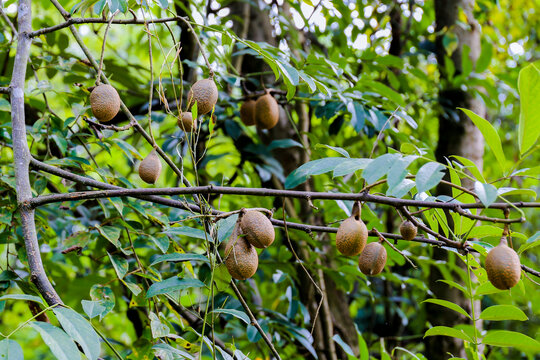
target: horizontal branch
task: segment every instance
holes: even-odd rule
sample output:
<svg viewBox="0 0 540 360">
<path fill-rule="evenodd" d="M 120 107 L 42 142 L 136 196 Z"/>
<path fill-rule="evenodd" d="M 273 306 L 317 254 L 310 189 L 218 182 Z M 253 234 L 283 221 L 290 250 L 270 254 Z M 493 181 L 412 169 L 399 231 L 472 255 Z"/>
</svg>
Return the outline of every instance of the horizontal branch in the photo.
<svg viewBox="0 0 540 360">
<path fill-rule="evenodd" d="M 365 202 L 383 204 L 395 207 L 418 207 L 447 209 L 465 216 L 470 215 L 464 209 L 473 209 L 486 208 L 482 203 L 470 203 L 466 204 L 402 199 L 365 193 L 349 193 L 319 192 L 257 188 L 251 188 L 229 187 L 208 185 L 206 186 L 159 188 L 125 189 L 113 190 L 78 192 L 40 196 L 32 199 L 30 205 L 34 207 L 49 203 L 109 197 L 118 197 L 148 195 L 168 195 L 166 196 L 193 194 L 231 194 L 238 195 L 284 197 L 311 200 L 319 199 L 360 201 Z M 510 209 L 514 207 L 523 208 L 540 208 L 540 203 L 532 202 L 518 202 L 514 203 L 493 203 L 487 208 L 494 209 Z M 524 222 L 524 218 L 514 219 L 497 219 L 487 218 L 501 223 L 512 222 Z"/>
<path fill-rule="evenodd" d="M 60 24 L 49 27 L 43 28 L 29 33 L 30 38 L 36 37 L 44 34 L 52 32 L 74 25 L 93 23 L 108 23 L 108 19 L 100 18 L 70 18 L 64 22 Z M 135 18 L 129 19 L 121 19 L 113 20 L 111 24 L 123 24 L 121 25 L 137 24 L 146 25 L 154 23 L 159 23 L 174 22 L 181 21 L 182 17 L 176 16 L 175 17 L 171 17 L 155 19 L 151 20 L 140 20 Z"/>
<path fill-rule="evenodd" d="M 124 190 L 128 191 L 141 190 L 148 193 L 152 190 L 158 190 L 162 191 L 168 189 L 127 189 L 105 183 L 86 177 L 74 174 L 70 172 L 44 163 L 31 157 L 31 166 L 35 169 L 43 171 L 85 185 L 97 188 L 115 190 L 115 191 Z M 476 251 L 465 244 L 447 239 L 444 241 L 433 238 L 426 238 L 424 235 L 418 236 L 411 240 L 406 240 L 399 234 L 380 232 L 385 238 L 389 239 L 416 242 L 446 248 L 462 249 L 468 251 Z M 160 197 L 155 195 L 140 195 L 135 197 L 147 201 L 167 206 L 190 211 L 197 213 L 201 213 L 200 207 L 196 205 L 182 201 Z M 296 223 L 287 221 L 286 224 L 283 220 L 271 219 L 273 225 L 279 227 L 285 227 L 310 233 L 314 232 L 337 233 L 338 227 L 330 227 Z M 522 265 L 522 269 L 527 272 L 540 277 L 540 272 Z M 102 193 L 98 191 L 65 194 L 49 195 L 46 197 L 55 196 L 63 196 L 73 194 L 83 194 Z M 216 210 L 212 210 L 210 215 L 219 216 L 226 212 Z M 378 233 L 372 230 L 368 233 L 370 237 L 379 237 Z M 42 196 L 31 200 L 41 199 L 47 196 Z M 45 204 L 41 202 L 39 205 L 34 204 L 31 206 L 37 206 Z M 256 190 L 266 190 L 264 189 L 253 189 Z M 192 188 L 183 188 L 186 189 L 194 189 Z M 235 189 L 243 189 L 241 188 L 232 188 Z"/>
<path fill-rule="evenodd" d="M 11 88 L 9 87 L 0 87 L 0 93 L 7 94 L 9 94 L 11 90 Z"/>
</svg>

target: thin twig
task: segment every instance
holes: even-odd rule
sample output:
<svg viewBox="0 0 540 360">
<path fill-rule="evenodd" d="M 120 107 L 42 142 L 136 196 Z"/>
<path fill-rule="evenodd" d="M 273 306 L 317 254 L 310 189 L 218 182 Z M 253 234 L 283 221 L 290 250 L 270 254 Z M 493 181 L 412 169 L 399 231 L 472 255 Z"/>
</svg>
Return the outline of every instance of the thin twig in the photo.
<svg viewBox="0 0 540 360">
<path fill-rule="evenodd" d="M 106 27 L 104 35 L 103 40 L 98 70 L 96 78 L 96 85 L 99 85 L 101 82 L 100 78 L 101 78 L 102 69 L 103 65 L 105 50 L 106 45 L 106 41 L 109 29 L 114 18 L 119 11 L 120 10 L 116 10 L 112 15 Z"/>
<path fill-rule="evenodd" d="M 416 269 L 417 267 L 410 259 L 410 258 L 405 255 L 402 251 L 398 249 L 390 242 L 375 228 L 373 228 L 372 231 L 380 237 L 378 238 L 386 242 L 392 249 L 400 254 L 406 260 L 410 263 L 412 267 Z"/>
<path fill-rule="evenodd" d="M 194 38 L 198 45 L 207 67 L 209 71 L 209 77 L 211 80 L 214 76 L 214 72 L 211 67 L 208 59 L 205 53 L 204 49 L 205 49 L 202 45 L 189 20 L 183 17 L 177 17 L 179 18 L 177 19 L 182 21 L 188 26 L 194 37 Z"/>
<path fill-rule="evenodd" d="M 312 336 L 315 329 L 317 319 L 324 300 L 324 293 L 314 280 L 311 275 L 307 269 L 304 265 L 302 260 L 298 256 L 290 239 L 286 219 L 286 212 L 284 207 L 283 212 L 283 219 L 285 235 L 288 242 L 291 250 L 295 258 L 319 293 L 321 297 L 320 301 L 316 310 L 312 325 L 311 332 Z"/>
</svg>

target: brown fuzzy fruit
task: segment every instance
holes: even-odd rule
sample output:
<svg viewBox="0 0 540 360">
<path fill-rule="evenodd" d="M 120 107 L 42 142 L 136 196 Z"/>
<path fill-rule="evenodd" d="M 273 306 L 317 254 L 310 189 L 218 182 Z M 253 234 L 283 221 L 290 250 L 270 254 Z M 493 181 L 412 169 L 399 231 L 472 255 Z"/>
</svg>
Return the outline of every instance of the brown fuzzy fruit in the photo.
<svg viewBox="0 0 540 360">
<path fill-rule="evenodd" d="M 241 121 L 247 126 L 255 125 L 255 107 L 256 101 L 251 99 L 246 101 L 241 105 L 240 110 Z"/>
<path fill-rule="evenodd" d="M 367 244 L 359 258 L 359 267 L 362 272 L 367 275 L 376 275 L 380 273 L 384 268 L 386 263 L 387 257 L 387 253 L 385 247 L 378 242 L 374 242 Z"/>
<path fill-rule="evenodd" d="M 497 288 L 501 290 L 506 290 L 511 288 L 519 282 L 521 274 L 521 266 L 519 256 L 513 249 L 508 246 L 506 237 L 502 237 L 499 245 L 490 250 L 486 257 L 485 266 L 489 281 Z"/>
<path fill-rule="evenodd" d="M 401 236 L 406 240 L 411 240 L 415 238 L 417 234 L 417 228 L 413 223 L 408 220 L 406 220 L 401 224 L 399 228 Z"/>
<path fill-rule="evenodd" d="M 231 276 L 236 279 L 241 280 L 247 279 L 253 276 L 257 270 L 258 266 L 258 257 L 256 249 L 243 236 L 239 236 L 240 234 L 236 228 L 225 248 L 224 257 L 225 264 Z"/>
<path fill-rule="evenodd" d="M 111 120 L 116 116 L 120 109 L 120 105 L 121 101 L 118 93 L 115 88 L 110 85 L 106 84 L 100 84 L 93 89 L 90 95 L 90 103 L 92 111 L 95 117 L 101 122 L 107 122 Z"/>
<path fill-rule="evenodd" d="M 279 106 L 277 102 L 273 96 L 267 93 L 267 94 L 262 96 L 257 99 L 255 106 L 255 119 L 257 127 L 264 129 L 270 129 L 274 127 L 278 122 L 279 118 Z"/>
<path fill-rule="evenodd" d="M 338 229 L 336 237 L 336 246 L 339 252 L 347 256 L 351 256 L 358 255 L 364 248 L 366 244 L 368 235 L 368 230 L 366 226 L 359 216 L 351 216 L 342 222 L 342 223 Z"/>
<path fill-rule="evenodd" d="M 155 150 L 152 150 L 146 158 L 140 163 L 138 171 L 141 179 L 147 183 L 152 184 L 156 182 L 159 177 L 161 172 L 162 166 L 161 162 Z"/>
<path fill-rule="evenodd" d="M 275 233 L 274 228 L 270 220 L 265 215 L 258 211 L 251 210 L 246 212 L 242 217 L 240 225 L 242 231 L 245 235 L 246 240 L 252 245 L 258 248 L 265 248 L 271 245 L 275 238 Z"/>
<path fill-rule="evenodd" d="M 199 115 L 203 115 L 210 112 L 216 104 L 218 97 L 218 90 L 213 80 L 211 79 L 203 79 L 196 82 L 192 87 L 188 94 L 188 109 L 189 111 L 196 101 L 197 103 L 197 111 Z"/>
<path fill-rule="evenodd" d="M 183 112 L 181 116 L 182 117 L 178 119 L 177 123 L 180 128 L 181 129 L 186 132 L 191 132 L 195 130 L 197 126 L 196 121 L 193 120 L 192 113 L 190 112 Z"/>
</svg>

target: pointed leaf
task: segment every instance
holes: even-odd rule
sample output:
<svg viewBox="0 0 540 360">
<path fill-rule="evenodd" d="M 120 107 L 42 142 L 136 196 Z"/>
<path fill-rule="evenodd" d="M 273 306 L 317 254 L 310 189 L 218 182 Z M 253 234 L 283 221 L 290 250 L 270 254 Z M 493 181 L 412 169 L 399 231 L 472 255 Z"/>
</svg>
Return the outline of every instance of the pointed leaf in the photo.
<svg viewBox="0 0 540 360">
<path fill-rule="evenodd" d="M 382 177 L 387 174 L 396 161 L 400 159 L 401 155 L 393 153 L 395 154 L 385 154 L 373 160 L 365 169 L 362 174 L 363 177 L 369 185 L 378 180 Z"/>
<path fill-rule="evenodd" d="M 159 263 L 167 261 L 168 262 L 175 262 L 196 261 L 209 262 L 208 258 L 204 255 L 191 253 L 174 253 L 172 254 L 168 254 L 157 256 L 155 260 L 151 264 L 152 266 Z"/>
<path fill-rule="evenodd" d="M 288 175 L 285 181 L 285 188 L 290 189 L 295 187 L 305 182 L 310 176 L 322 174 L 333 170 L 340 164 L 344 162 L 349 159 L 342 157 L 329 157 L 308 162 L 302 165 Z"/>
<path fill-rule="evenodd" d="M 91 319 L 99 315 L 100 315 L 106 311 L 106 307 L 102 305 L 101 301 L 94 301 L 82 300 L 81 303 L 84 311 L 90 319 Z"/>
<path fill-rule="evenodd" d="M 520 95 L 520 109 L 518 140 L 521 155 L 527 151 L 536 143 L 540 133 L 540 107 L 538 101 L 538 94 L 540 94 L 540 70 L 537 65 L 531 63 L 520 71 L 518 81 L 518 87 Z"/>
<path fill-rule="evenodd" d="M 57 327 L 45 322 L 31 322 L 30 324 L 35 330 L 39 332 L 45 344 L 49 347 L 51 351 L 58 360 L 77 360 L 81 359 L 80 353 L 77 347 L 73 341 L 64 331 Z"/>
<path fill-rule="evenodd" d="M 117 255 L 112 255 L 108 253 L 107 253 L 110 259 L 114 269 L 119 279 L 123 279 L 124 277 L 127 273 L 129 269 L 128 261 L 124 258 Z"/>
<path fill-rule="evenodd" d="M 83 317 L 72 309 L 60 307 L 58 307 L 53 310 L 59 322 L 66 333 L 80 345 L 89 360 L 94 360 L 98 358 L 101 350 L 100 345 L 100 340 L 98 335 L 89 322 Z"/>
<path fill-rule="evenodd" d="M 540 342 L 523 334 L 516 332 L 512 331 L 500 330 L 495 330 L 493 331 L 489 331 L 485 337 L 483 338 L 482 343 L 488 345 L 504 347 L 515 347 L 521 351 L 540 352 Z"/>
<path fill-rule="evenodd" d="M 203 287 L 206 285 L 204 283 L 197 279 L 186 278 L 182 279 L 175 276 L 160 282 L 152 284 L 148 290 L 146 297 L 147 298 L 176 291 L 183 290 L 189 288 L 194 288 Z"/>
<path fill-rule="evenodd" d="M 525 321 L 529 319 L 524 312 L 520 309 L 515 306 L 511 305 L 495 305 L 484 309 L 480 315 L 480 319 L 485 320 L 497 321 L 506 320 L 512 320 Z"/>
<path fill-rule="evenodd" d="M 416 178 L 416 186 L 419 193 L 429 190 L 439 184 L 440 180 L 444 177 L 444 165 L 434 162 L 429 162 L 422 166 L 417 173 Z"/>
<path fill-rule="evenodd" d="M 216 313 L 218 313 L 231 315 L 241 320 L 247 324 L 248 326 L 251 322 L 248 316 L 245 312 L 233 309 L 215 309 L 211 312 Z"/>
<path fill-rule="evenodd" d="M 486 120 L 469 110 L 463 108 L 459 108 L 465 112 L 472 121 L 478 128 L 484 137 L 486 143 L 489 147 L 495 156 L 503 172 L 506 168 L 506 159 L 502 147 L 500 138 L 497 132 L 493 126 Z"/>
<path fill-rule="evenodd" d="M 371 159 L 357 158 L 352 158 L 345 161 L 336 166 L 333 172 L 333 177 L 342 176 L 350 174 L 358 170 L 366 168 L 368 164 L 372 161 Z"/>
<path fill-rule="evenodd" d="M 463 308 L 456 304 L 449 301 L 438 299 L 428 299 L 422 302 L 425 303 L 431 303 L 446 307 L 447 308 L 457 312 L 469 318 L 469 319 L 473 319 L 471 317 Z"/>
<path fill-rule="evenodd" d="M 0 360 L 23 360 L 24 358 L 22 348 L 16 341 L 9 339 L 5 339 L 0 341 Z"/>
<path fill-rule="evenodd" d="M 474 341 L 471 337 L 461 330 L 455 329 L 450 327 L 442 326 L 435 326 L 435 327 L 428 329 L 425 334 L 424 337 L 429 336 L 447 336 L 461 339 L 472 343 Z"/>
<path fill-rule="evenodd" d="M 40 297 L 32 295 L 24 294 L 8 294 L 0 297 L 0 301 L 11 299 L 12 300 L 21 300 L 37 302 L 43 304 L 43 300 Z"/>
<path fill-rule="evenodd" d="M 474 185 L 475 192 L 482 203 L 486 207 L 492 204 L 497 198 L 497 188 L 490 184 L 486 184 L 476 181 Z"/>
</svg>

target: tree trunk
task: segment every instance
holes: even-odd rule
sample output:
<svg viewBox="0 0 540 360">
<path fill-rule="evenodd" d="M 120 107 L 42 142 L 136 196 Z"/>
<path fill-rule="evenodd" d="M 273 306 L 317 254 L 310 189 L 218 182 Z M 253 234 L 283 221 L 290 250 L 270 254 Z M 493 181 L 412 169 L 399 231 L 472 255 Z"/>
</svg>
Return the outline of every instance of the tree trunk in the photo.
<svg viewBox="0 0 540 360">
<path fill-rule="evenodd" d="M 473 15 L 474 0 L 459 0 L 453 1 L 435 0 L 436 30 L 438 34 L 436 41 L 436 51 L 439 69 L 443 86 L 439 98 L 439 103 L 442 109 L 439 119 L 439 140 L 436 152 L 437 161 L 445 164 L 447 158 L 452 155 L 457 155 L 470 159 L 481 170 L 483 166 L 484 140 L 481 133 L 472 122 L 458 107 L 470 109 L 482 117 L 486 117 L 486 108 L 482 101 L 469 92 L 462 89 L 450 87 L 450 76 L 447 72 L 446 61 L 452 61 L 455 68 L 455 75 L 462 73 L 462 56 L 467 56 L 466 49 L 470 50 L 468 56 L 473 64 L 478 60 L 480 48 L 480 28 Z M 450 358 L 450 353 L 456 356 L 464 356 L 463 341 L 447 337 L 427 337 L 426 342 L 426 358 L 437 360 Z M 470 300 L 464 297 L 460 291 L 438 281 L 444 277 L 436 267 L 432 267 L 430 275 L 430 288 L 433 292 L 435 297 L 453 302 L 471 312 Z M 427 320 L 433 325 L 453 326 L 458 323 L 464 323 L 468 320 L 452 311 L 436 305 L 427 305 Z M 457 47 L 449 57 L 442 41 L 445 35 L 456 35 L 458 43 Z M 446 251 L 434 248 L 433 259 L 451 261 L 454 257 L 449 257 Z M 457 22 L 461 10 L 466 16 L 468 28 Z M 449 187 L 439 187 L 438 193 L 451 194 Z M 464 181 L 463 186 L 470 188 L 473 183 Z M 479 308 L 479 303 L 475 303 L 475 308 Z"/>
</svg>

